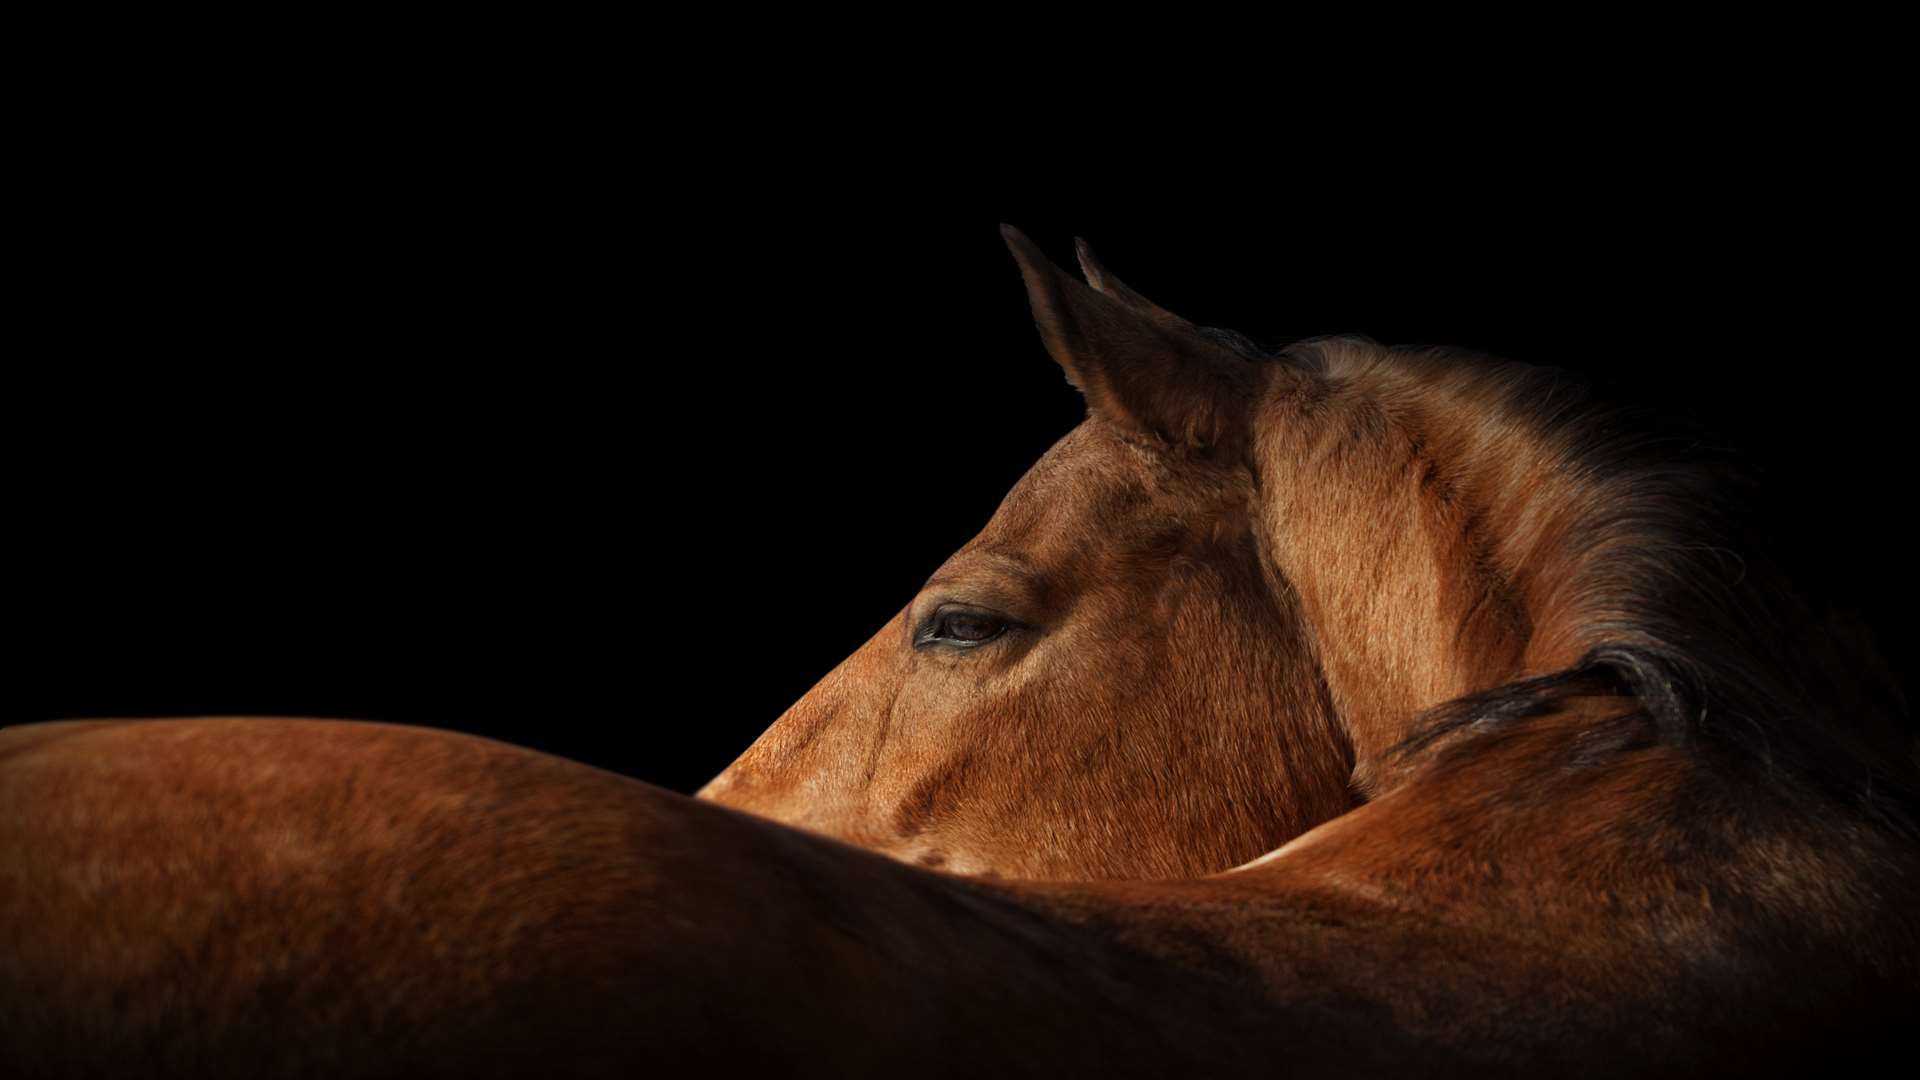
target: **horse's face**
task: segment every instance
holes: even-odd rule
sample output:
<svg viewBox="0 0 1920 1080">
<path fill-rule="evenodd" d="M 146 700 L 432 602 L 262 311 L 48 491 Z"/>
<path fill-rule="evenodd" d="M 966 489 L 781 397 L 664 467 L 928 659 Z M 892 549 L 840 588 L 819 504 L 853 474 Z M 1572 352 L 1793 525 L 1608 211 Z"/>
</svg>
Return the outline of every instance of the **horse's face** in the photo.
<svg viewBox="0 0 1920 1080">
<path fill-rule="evenodd" d="M 932 866 L 1024 877 L 1192 876 L 1245 862 L 1348 805 L 1340 752 L 1290 606 L 1266 587 L 1247 513 L 1248 484 L 1242 472 L 1173 462 L 1095 417 L 1067 436 L 1028 472 L 980 535 L 947 560 L 905 609 L 771 727 L 703 796 Z"/>
<path fill-rule="evenodd" d="M 1211 365 L 1239 409 L 1259 393 L 1244 362 L 1206 352 L 1190 327 L 1103 277 L 1083 252 L 1099 294 L 1062 274 L 1014 239 L 1050 349 L 1088 395 L 1093 415 L 1043 457 L 1015 487 L 982 533 L 943 564 L 910 605 L 783 716 L 701 796 L 925 864 L 960 872 L 1026 877 L 1192 876 L 1237 866 L 1348 807 L 1350 763 L 1286 588 L 1264 572 L 1260 544 L 1249 524 L 1253 474 L 1229 452 L 1231 420 L 1205 412 L 1162 424 L 1136 407 L 1103 364 L 1127 359 L 1086 338 L 1089 325 L 1127 343 L 1147 339 L 1160 360 Z"/>
</svg>

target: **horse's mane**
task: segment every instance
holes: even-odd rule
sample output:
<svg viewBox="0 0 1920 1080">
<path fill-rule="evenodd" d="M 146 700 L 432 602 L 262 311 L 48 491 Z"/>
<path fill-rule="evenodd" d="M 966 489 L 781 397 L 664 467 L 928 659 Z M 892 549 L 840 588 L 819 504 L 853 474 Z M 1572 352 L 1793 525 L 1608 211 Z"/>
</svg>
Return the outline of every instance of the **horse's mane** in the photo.
<svg viewBox="0 0 1920 1080">
<path fill-rule="evenodd" d="M 1571 668 L 1538 673 L 1431 708 L 1398 751 L 1405 757 L 1447 743 L 1449 753 L 1471 753 L 1475 739 L 1556 711 L 1572 696 L 1630 695 L 1638 708 L 1620 720 L 1614 746 L 1649 738 L 1682 745 L 1764 778 L 1777 796 L 1833 799 L 1920 835 L 1914 726 L 1901 688 L 1858 619 L 1830 604 L 1818 565 L 1799 545 L 1755 464 L 1697 422 L 1631 399 L 1560 369 L 1528 366 L 1458 349 L 1384 346 L 1356 336 L 1313 339 L 1269 353 L 1237 333 L 1207 328 L 1203 334 L 1251 361 L 1291 364 L 1334 381 L 1372 375 L 1443 388 L 1437 407 L 1483 409 L 1493 423 L 1530 433 L 1576 486 L 1562 536 L 1561 566 L 1574 572 L 1557 590 L 1554 618 L 1585 653 Z"/>
</svg>

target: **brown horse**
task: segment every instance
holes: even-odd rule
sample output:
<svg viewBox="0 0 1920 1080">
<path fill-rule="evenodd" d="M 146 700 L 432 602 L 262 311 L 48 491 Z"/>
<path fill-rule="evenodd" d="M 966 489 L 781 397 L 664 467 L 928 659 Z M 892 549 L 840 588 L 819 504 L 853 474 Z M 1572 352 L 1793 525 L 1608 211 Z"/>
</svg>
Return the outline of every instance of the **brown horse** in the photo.
<svg viewBox="0 0 1920 1080">
<path fill-rule="evenodd" d="M 1772 1072 L 1888 1053 L 1912 1060 L 1904 1027 L 1920 1009 L 1920 769 L 1900 698 L 1867 642 L 1794 592 L 1755 534 L 1755 496 L 1735 465 L 1544 370 L 1338 338 L 1263 355 L 1235 335 L 1191 325 L 1122 286 L 1081 246 L 1084 285 L 1007 229 L 1046 347 L 1088 399 L 1090 417 L 1034 466 L 981 534 L 937 571 L 912 603 L 782 718 L 695 802 L 607 773 L 484 740 L 425 730 L 317 721 L 81 722 L 0 733 L 0 1075 L 406 1075 L 629 1074 L 657 1064 L 839 1075 L 1214 1074 Z"/>
</svg>

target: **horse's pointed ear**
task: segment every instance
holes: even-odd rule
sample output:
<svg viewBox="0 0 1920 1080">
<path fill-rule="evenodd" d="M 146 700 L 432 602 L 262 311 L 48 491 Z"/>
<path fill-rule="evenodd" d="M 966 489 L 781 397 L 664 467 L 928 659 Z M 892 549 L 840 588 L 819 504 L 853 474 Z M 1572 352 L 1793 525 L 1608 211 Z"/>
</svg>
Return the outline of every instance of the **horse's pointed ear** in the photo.
<svg viewBox="0 0 1920 1080">
<path fill-rule="evenodd" d="M 1091 287 L 1065 273 L 1016 228 L 1003 224 L 1000 229 L 1023 275 L 1036 322 L 1047 349 L 1098 416 L 1111 422 L 1186 449 L 1232 453 L 1245 436 L 1257 375 L 1254 364 L 1204 336 L 1192 324 L 1144 299 L 1099 264 L 1084 241 L 1077 241 L 1077 253 Z"/>
<path fill-rule="evenodd" d="M 1160 321 L 1176 327 L 1193 330 L 1192 324 L 1155 304 L 1126 285 L 1097 259 L 1090 244 L 1083 238 L 1075 237 L 1076 255 L 1084 277 L 1091 287 L 1155 318 Z"/>
</svg>

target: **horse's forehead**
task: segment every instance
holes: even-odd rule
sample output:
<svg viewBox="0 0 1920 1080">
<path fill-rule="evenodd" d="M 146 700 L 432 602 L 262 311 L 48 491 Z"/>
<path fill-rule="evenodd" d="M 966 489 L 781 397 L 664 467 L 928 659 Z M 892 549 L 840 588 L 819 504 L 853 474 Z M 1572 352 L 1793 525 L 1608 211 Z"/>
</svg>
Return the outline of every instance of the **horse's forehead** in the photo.
<svg viewBox="0 0 1920 1080">
<path fill-rule="evenodd" d="M 1150 452 L 1125 440 L 1095 421 L 1088 421 L 1069 433 L 1036 462 L 1009 493 L 986 530 L 989 537 L 1004 540 L 1035 531 L 1069 537 L 1078 532 L 1127 530 L 1134 526 L 1180 519 L 1201 508 L 1200 493 Z"/>
<path fill-rule="evenodd" d="M 1091 512 L 1113 505 L 1125 505 L 1142 499 L 1148 487 L 1148 476 L 1122 442 L 1089 421 L 1074 429 L 1037 460 L 1003 500 L 1003 509 L 1021 512 L 1022 516 L 1039 511 Z"/>
</svg>

